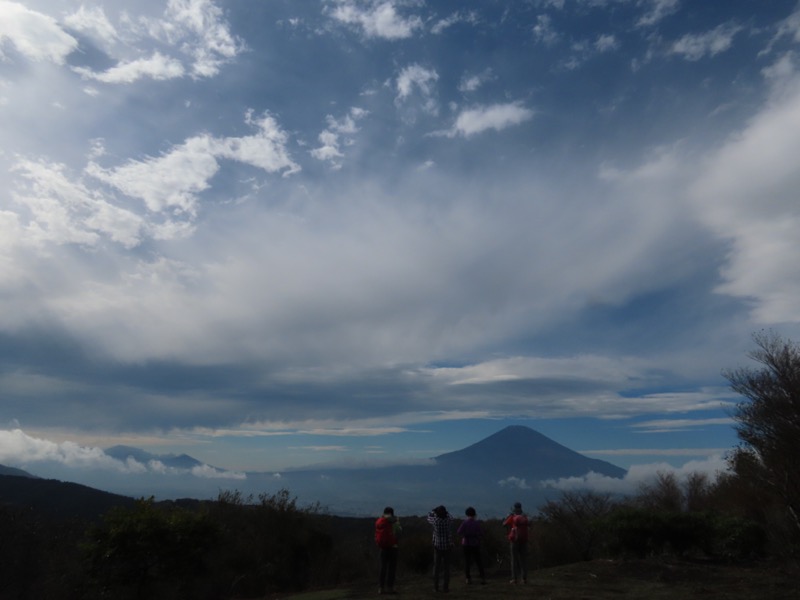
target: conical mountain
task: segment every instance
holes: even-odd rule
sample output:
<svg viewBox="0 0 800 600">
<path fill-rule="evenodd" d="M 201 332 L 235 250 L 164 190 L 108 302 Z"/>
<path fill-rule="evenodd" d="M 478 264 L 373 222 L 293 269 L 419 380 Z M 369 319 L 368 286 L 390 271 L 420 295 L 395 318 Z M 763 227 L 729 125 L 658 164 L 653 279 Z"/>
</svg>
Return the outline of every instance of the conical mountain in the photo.
<svg viewBox="0 0 800 600">
<path fill-rule="evenodd" d="M 463 449 L 435 457 L 436 464 L 440 467 L 460 472 L 485 472 L 502 477 L 514 476 L 531 480 L 542 480 L 584 475 L 590 471 L 612 477 L 624 477 L 625 470 L 605 461 L 589 458 L 562 445 L 534 430 L 524 426 L 509 426 L 496 433 Z"/>
</svg>

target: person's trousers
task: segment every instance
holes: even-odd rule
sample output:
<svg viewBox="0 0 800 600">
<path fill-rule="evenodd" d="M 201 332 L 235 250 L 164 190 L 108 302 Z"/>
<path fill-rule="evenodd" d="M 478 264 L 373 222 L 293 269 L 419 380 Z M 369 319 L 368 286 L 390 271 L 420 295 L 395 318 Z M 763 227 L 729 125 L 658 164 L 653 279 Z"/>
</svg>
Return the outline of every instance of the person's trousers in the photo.
<svg viewBox="0 0 800 600">
<path fill-rule="evenodd" d="M 434 587 L 436 590 L 440 590 L 440 579 L 442 580 L 441 589 L 446 592 L 449 588 L 450 568 L 450 550 L 446 549 L 442 550 L 438 549 L 434 549 Z"/>
<path fill-rule="evenodd" d="M 380 565 L 379 584 L 380 590 L 394 590 L 398 550 L 397 546 L 390 548 L 384 548 L 380 550 Z"/>
<path fill-rule="evenodd" d="M 474 562 L 478 570 L 479 575 L 482 581 L 485 579 L 484 570 L 481 558 L 480 547 L 479 545 L 462 545 L 463 550 L 466 581 L 471 581 L 471 566 Z"/>
<path fill-rule="evenodd" d="M 511 542 L 511 561 L 512 579 L 515 583 L 520 581 L 525 582 L 527 581 L 527 545 L 524 543 Z"/>
</svg>

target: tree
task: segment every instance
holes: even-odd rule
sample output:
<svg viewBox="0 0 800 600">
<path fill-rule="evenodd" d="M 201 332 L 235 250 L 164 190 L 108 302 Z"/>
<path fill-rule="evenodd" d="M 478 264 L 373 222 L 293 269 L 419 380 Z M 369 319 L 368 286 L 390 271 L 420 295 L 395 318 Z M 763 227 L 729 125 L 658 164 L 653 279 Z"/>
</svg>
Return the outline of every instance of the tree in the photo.
<svg viewBox="0 0 800 600">
<path fill-rule="evenodd" d="M 730 463 L 737 473 L 757 480 L 781 499 L 795 528 L 796 533 L 800 533 L 800 417 L 800 346 L 773 333 L 763 331 L 753 336 L 757 349 L 747 355 L 760 364 L 760 368 L 744 367 L 723 372 L 734 391 L 747 398 L 736 405 L 733 415 L 736 430 L 741 443 L 733 452 Z"/>
<path fill-rule="evenodd" d="M 616 508 L 616 503 L 609 494 L 600 494 L 589 491 L 574 492 L 568 491 L 563 493 L 558 501 L 549 501 L 539 509 L 544 522 L 555 534 L 552 538 L 558 540 L 565 555 L 574 553 L 576 559 L 591 560 L 602 541 L 602 520 Z"/>
</svg>

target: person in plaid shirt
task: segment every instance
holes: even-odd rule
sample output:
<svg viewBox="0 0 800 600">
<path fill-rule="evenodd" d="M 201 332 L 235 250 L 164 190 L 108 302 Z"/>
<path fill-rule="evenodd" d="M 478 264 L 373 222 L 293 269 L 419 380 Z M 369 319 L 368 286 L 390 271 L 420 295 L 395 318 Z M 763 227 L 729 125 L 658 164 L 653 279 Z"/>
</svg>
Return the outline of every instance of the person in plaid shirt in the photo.
<svg viewBox="0 0 800 600">
<path fill-rule="evenodd" d="M 440 588 L 439 583 L 441 577 L 442 583 L 441 591 L 445 592 L 449 592 L 450 566 L 450 551 L 453 546 L 452 527 L 452 518 L 445 507 L 441 505 L 432 510 L 428 515 L 427 520 L 433 527 L 434 567 L 434 589 L 438 592 Z"/>
</svg>

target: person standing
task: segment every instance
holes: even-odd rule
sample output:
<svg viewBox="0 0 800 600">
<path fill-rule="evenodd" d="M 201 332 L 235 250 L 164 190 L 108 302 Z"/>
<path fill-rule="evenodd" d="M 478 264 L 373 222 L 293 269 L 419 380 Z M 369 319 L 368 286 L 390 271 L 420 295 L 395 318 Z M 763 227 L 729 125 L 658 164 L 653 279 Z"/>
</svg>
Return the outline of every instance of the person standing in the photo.
<svg viewBox="0 0 800 600">
<path fill-rule="evenodd" d="M 482 527 L 481 523 L 476 517 L 476 510 L 472 507 L 468 507 L 465 511 L 466 518 L 460 525 L 457 531 L 457 535 L 461 536 L 465 570 L 466 583 L 471 584 L 471 566 L 474 561 L 478 571 L 482 585 L 486 583 L 484 571 L 481 556 L 481 547 Z"/>
<path fill-rule="evenodd" d="M 512 580 L 509 583 L 515 584 L 521 581 L 523 584 L 527 583 L 527 548 L 529 528 L 529 522 L 527 516 L 523 513 L 521 503 L 517 502 L 514 506 L 513 510 L 503 522 L 503 525 L 507 527 L 507 535 L 510 545 Z"/>
<path fill-rule="evenodd" d="M 395 515 L 393 508 L 387 506 L 384 510 L 382 516 L 377 519 L 375 525 L 375 541 L 380 551 L 379 594 L 394 594 L 395 579 L 399 544 L 398 539 L 402 529 L 399 520 Z"/>
<path fill-rule="evenodd" d="M 444 506 L 440 505 L 432 510 L 428 515 L 427 520 L 433 527 L 434 569 L 434 591 L 440 591 L 440 577 L 442 582 L 441 591 L 447 593 L 449 590 L 450 568 L 450 551 L 453 545 L 453 541 L 451 533 L 451 527 L 452 517 Z"/>
</svg>

